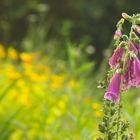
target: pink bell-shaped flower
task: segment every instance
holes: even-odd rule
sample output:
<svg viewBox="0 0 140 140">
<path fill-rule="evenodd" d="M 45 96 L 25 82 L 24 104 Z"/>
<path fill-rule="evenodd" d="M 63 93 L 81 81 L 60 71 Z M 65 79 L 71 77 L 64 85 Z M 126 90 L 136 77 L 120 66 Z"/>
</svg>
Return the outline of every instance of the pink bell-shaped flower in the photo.
<svg viewBox="0 0 140 140">
<path fill-rule="evenodd" d="M 109 65 L 112 66 L 110 67 L 114 69 L 117 65 L 120 60 L 121 60 L 123 52 L 123 49 L 119 46 L 118 46 L 109 60 Z"/>
<path fill-rule="evenodd" d="M 130 42 L 130 51 L 133 51 L 136 55 L 138 52 L 138 50 L 132 42 Z"/>
<path fill-rule="evenodd" d="M 140 52 L 140 43 L 137 47 L 139 54 Z"/>
<path fill-rule="evenodd" d="M 110 100 L 115 103 L 118 103 L 119 101 L 120 88 L 121 78 L 121 74 L 119 73 L 115 73 L 113 77 L 111 78 L 107 91 L 104 96 L 104 98 Z"/>
<path fill-rule="evenodd" d="M 133 60 L 128 59 L 127 62 L 127 69 L 124 75 L 123 80 L 123 90 L 125 91 L 129 89 L 133 84 L 133 77 L 134 79 L 133 74 L 134 69 L 133 66 Z"/>
<path fill-rule="evenodd" d="M 133 78 L 134 76 L 133 81 L 133 85 L 137 87 L 140 87 L 140 61 L 136 56 L 133 61 L 133 70 L 134 68 L 133 73 Z"/>
</svg>

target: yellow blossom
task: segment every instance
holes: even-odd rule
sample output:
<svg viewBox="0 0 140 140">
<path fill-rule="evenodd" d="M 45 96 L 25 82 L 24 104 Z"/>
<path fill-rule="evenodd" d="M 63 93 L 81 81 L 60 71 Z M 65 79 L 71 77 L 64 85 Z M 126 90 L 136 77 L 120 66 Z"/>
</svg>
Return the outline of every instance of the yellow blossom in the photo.
<svg viewBox="0 0 140 140">
<path fill-rule="evenodd" d="M 5 56 L 4 46 L 1 44 L 0 45 L 0 59 L 3 59 Z"/>
<path fill-rule="evenodd" d="M 61 89 L 62 85 L 62 83 L 60 82 L 55 81 L 57 82 L 52 82 L 50 85 L 50 89 L 54 90 L 55 89 Z"/>
<path fill-rule="evenodd" d="M 92 108 L 96 110 L 100 109 L 100 104 L 98 103 L 93 103 L 92 106 Z"/>
<path fill-rule="evenodd" d="M 65 77 L 63 76 L 65 75 L 52 75 L 51 79 L 53 80 L 51 81 L 63 81 Z"/>
<path fill-rule="evenodd" d="M 55 118 L 56 117 L 51 115 L 47 117 L 46 122 L 47 124 L 51 124 L 54 123 L 55 119 Z"/>
<path fill-rule="evenodd" d="M 23 86 L 25 87 L 21 87 L 20 91 L 21 89 L 21 93 L 26 94 L 28 95 L 30 92 L 30 88 L 27 86 Z"/>
<path fill-rule="evenodd" d="M 42 74 L 34 73 L 30 73 L 29 76 L 32 81 L 37 82 L 43 82 L 47 81 L 47 76 Z"/>
<path fill-rule="evenodd" d="M 32 87 L 33 92 L 37 95 L 42 96 L 45 94 L 46 95 L 47 95 L 46 91 L 45 93 L 43 87 L 42 88 L 42 84 L 40 84 L 36 83 L 38 84 L 33 84 Z"/>
<path fill-rule="evenodd" d="M 31 63 L 33 60 L 33 55 L 32 54 L 23 52 L 23 53 L 20 54 L 20 59 L 25 63 Z"/>
<path fill-rule="evenodd" d="M 51 110 L 51 111 L 54 115 L 58 117 L 61 116 L 62 112 L 62 110 L 61 109 L 57 107 L 53 107 Z"/>
<path fill-rule="evenodd" d="M 53 89 L 61 89 L 63 85 L 64 77 L 64 76 L 57 75 L 53 75 L 51 78 L 50 88 Z"/>
<path fill-rule="evenodd" d="M 12 80 L 16 80 L 20 78 L 21 76 L 21 75 L 13 65 L 8 64 L 7 66 L 6 64 L 6 67 L 4 71 L 3 72 L 6 77 Z"/>
<path fill-rule="evenodd" d="M 96 111 L 92 114 L 96 117 L 100 118 L 104 115 L 103 114 L 99 109 L 98 111 Z"/>
<path fill-rule="evenodd" d="M 62 100 L 59 100 L 57 104 L 58 106 L 61 110 L 65 110 L 66 106 L 66 102 L 65 101 L 61 99 Z"/>
<path fill-rule="evenodd" d="M 18 53 L 13 47 L 9 47 L 7 51 L 7 57 L 12 60 L 17 60 L 18 58 Z"/>
<path fill-rule="evenodd" d="M 30 76 L 30 74 L 34 72 L 34 69 L 32 65 L 27 63 L 23 63 L 22 68 L 23 66 L 24 73 L 25 75 Z"/>
<path fill-rule="evenodd" d="M 76 87 L 76 81 L 74 80 L 70 80 L 68 83 L 69 88 L 73 88 Z"/>
<path fill-rule="evenodd" d="M 19 79 L 16 83 L 17 87 L 18 87 L 22 88 L 26 86 L 26 81 L 22 80 L 24 79 Z"/>
<path fill-rule="evenodd" d="M 27 107 L 29 107 L 31 106 L 31 102 L 29 98 L 29 95 L 26 93 L 22 93 L 20 96 L 18 101 L 20 101 L 18 102 Z"/>
</svg>

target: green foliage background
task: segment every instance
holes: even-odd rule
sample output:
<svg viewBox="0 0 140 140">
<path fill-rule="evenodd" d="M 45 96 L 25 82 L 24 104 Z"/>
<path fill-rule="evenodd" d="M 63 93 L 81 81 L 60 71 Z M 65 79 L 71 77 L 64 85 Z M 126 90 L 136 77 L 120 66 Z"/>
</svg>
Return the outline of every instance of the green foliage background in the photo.
<svg viewBox="0 0 140 140">
<path fill-rule="evenodd" d="M 120 17 L 122 12 L 127 12 L 130 14 L 139 12 L 139 1 L 137 0 L 134 1 L 130 0 L 106 0 L 108 1 L 100 0 L 59 0 L 19 0 L 21 1 L 13 0 L 0 0 L 0 41 L 6 44 L 10 43 L 15 45 L 14 46 L 18 48 L 21 43 L 28 33 L 30 21 L 35 23 L 37 27 L 41 21 L 47 33 L 44 36 L 46 41 L 51 39 L 56 40 L 60 42 L 62 48 L 65 49 L 64 44 L 62 43 L 65 38 L 66 37 L 73 41 L 79 42 L 82 40 L 86 39 L 88 43 L 94 45 L 95 49 L 94 55 L 90 56 L 92 59 L 96 59 L 97 63 L 97 67 L 99 67 L 103 58 L 103 53 L 105 49 L 109 46 L 113 33 L 115 29 L 115 24 Z"/>
</svg>

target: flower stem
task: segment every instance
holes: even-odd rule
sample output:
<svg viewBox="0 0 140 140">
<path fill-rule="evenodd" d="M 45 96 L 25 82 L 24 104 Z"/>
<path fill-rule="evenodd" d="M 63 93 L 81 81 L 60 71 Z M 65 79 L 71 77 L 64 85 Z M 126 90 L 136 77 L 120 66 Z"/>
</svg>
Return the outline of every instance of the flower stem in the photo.
<svg viewBox="0 0 140 140">
<path fill-rule="evenodd" d="M 123 84 L 124 76 L 123 76 L 125 69 L 127 55 L 126 51 L 123 55 L 124 57 L 122 58 L 125 58 L 121 61 L 123 62 L 122 65 L 122 73 L 123 73 L 121 77 L 120 91 L 120 100 L 118 104 L 117 118 L 117 129 L 116 140 L 119 140 L 119 135 L 120 123 L 121 113 L 122 99 L 123 88 Z"/>
<path fill-rule="evenodd" d="M 117 119 L 117 135 L 116 140 L 119 140 L 119 128 L 120 124 L 121 110 L 121 93 L 120 95 L 120 100 L 118 104 L 118 107 L 117 116 L 118 114 Z"/>
</svg>

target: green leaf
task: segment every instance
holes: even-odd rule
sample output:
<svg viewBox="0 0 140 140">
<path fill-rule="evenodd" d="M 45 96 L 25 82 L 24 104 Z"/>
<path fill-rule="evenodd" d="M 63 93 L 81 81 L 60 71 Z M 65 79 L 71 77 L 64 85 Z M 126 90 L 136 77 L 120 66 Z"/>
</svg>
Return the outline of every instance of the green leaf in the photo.
<svg viewBox="0 0 140 140">
<path fill-rule="evenodd" d="M 103 123 L 99 124 L 99 130 L 101 133 L 105 133 L 107 131 L 104 123 L 102 122 Z"/>
<path fill-rule="evenodd" d="M 122 140 L 128 140 L 128 136 L 127 135 L 123 135 L 122 138 Z"/>
<path fill-rule="evenodd" d="M 0 137 L 3 133 L 4 132 L 7 130 L 9 123 L 10 125 L 13 120 L 21 110 L 21 107 L 19 108 L 13 112 L 10 112 L 12 113 L 8 115 L 6 119 L 5 117 L 3 122 L 1 126 L 0 124 Z"/>
<path fill-rule="evenodd" d="M 95 140 L 104 140 L 104 139 L 100 137 Z"/>
<path fill-rule="evenodd" d="M 87 71 L 89 71 L 93 66 L 93 62 L 88 62 L 90 63 L 86 63 L 82 65 L 78 68 L 77 67 L 76 74 L 79 75 L 86 72 Z"/>
</svg>

